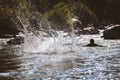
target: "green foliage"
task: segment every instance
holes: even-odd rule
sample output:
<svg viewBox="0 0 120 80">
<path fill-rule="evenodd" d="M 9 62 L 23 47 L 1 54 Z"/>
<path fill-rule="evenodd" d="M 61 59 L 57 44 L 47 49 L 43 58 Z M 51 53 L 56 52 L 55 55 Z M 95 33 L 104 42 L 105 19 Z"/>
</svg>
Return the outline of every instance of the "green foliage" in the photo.
<svg viewBox="0 0 120 80">
<path fill-rule="evenodd" d="M 87 24 L 93 23 L 97 22 L 97 18 L 96 14 L 92 11 L 91 10 L 88 6 L 80 2 L 78 3 L 75 2 L 75 4 L 74 2 L 71 8 L 72 13 L 79 18 L 79 19 L 82 23 L 86 25 Z"/>
<path fill-rule="evenodd" d="M 55 5 L 53 9 L 51 9 L 47 14 L 49 22 L 50 20 L 54 26 L 54 29 L 57 25 L 58 28 L 62 28 L 62 29 L 66 27 L 70 27 L 71 23 L 71 14 L 67 4 L 66 4 L 62 2 L 60 3 Z"/>
<path fill-rule="evenodd" d="M 15 14 L 15 13 L 17 9 L 18 4 L 19 6 L 20 1 L 18 0 L 0 0 L 0 13 L 3 13 L 9 15 Z"/>
<path fill-rule="evenodd" d="M 53 4 L 52 5 L 53 1 L 52 3 L 50 1 L 52 0 L 31 0 L 32 5 L 33 4 L 32 8 L 33 7 L 38 11 L 41 13 L 45 13 L 45 12 L 50 10 L 52 8 Z"/>
<path fill-rule="evenodd" d="M 29 24 L 32 22 L 28 21 L 31 19 L 33 22 L 32 18 L 35 17 L 36 17 L 37 21 L 44 23 L 43 26 L 49 19 L 49 21 L 54 28 L 58 28 L 62 29 L 67 28 L 72 26 L 71 18 L 76 17 L 85 25 L 93 23 L 97 23 L 98 21 L 103 22 L 101 21 L 106 22 L 119 23 L 120 21 L 120 17 L 119 12 L 120 14 L 119 10 L 118 12 L 120 5 L 119 6 L 120 1 L 118 0 L 0 0 L 0 14 L 5 14 L 7 18 L 9 15 L 9 18 L 14 19 L 13 21 L 17 21 L 16 16 L 19 16 L 24 24 Z M 46 20 L 46 15 L 47 17 L 48 20 Z M 36 26 L 35 24 L 34 28 Z M 47 26 L 49 25 L 44 25 Z"/>
<path fill-rule="evenodd" d="M 115 23 L 119 24 L 120 22 L 120 14 L 119 16 L 120 12 L 119 9 L 120 11 L 120 0 L 80 0 L 85 3 L 87 4 L 85 5 L 88 5 L 93 12 L 94 10 L 94 12 L 96 15 L 98 19 L 100 25 L 100 23 L 107 25 L 105 24 L 112 24 L 110 23 L 117 24 Z"/>
<path fill-rule="evenodd" d="M 75 16 L 77 16 L 81 22 L 85 25 L 93 23 L 96 23 L 97 22 L 97 18 L 95 13 L 91 11 L 89 7 L 86 5 L 80 2 L 79 3 L 75 2 L 70 3 L 69 1 L 69 3 L 61 2 L 59 3 L 55 5 L 54 5 L 53 9 L 51 9 L 48 13 L 47 11 L 47 15 L 50 22 L 51 21 L 53 25 L 52 26 L 61 28 L 64 29 L 62 28 L 72 27 L 72 23 L 71 18 Z"/>
<path fill-rule="evenodd" d="M 16 17 L 14 16 L 19 16 L 23 22 L 23 23 L 27 24 L 25 23 L 30 23 L 29 20 L 33 16 L 38 16 L 36 17 L 40 19 L 42 14 L 42 16 L 48 16 L 48 20 L 50 21 L 52 26 L 55 28 L 62 28 L 62 29 L 67 27 L 71 27 L 72 25 L 71 18 L 75 16 L 77 16 L 81 22 L 85 24 L 92 23 L 96 22 L 97 20 L 96 16 L 89 8 L 89 7 L 80 2 L 77 2 L 73 0 L 55 0 L 57 1 L 51 0 L 8 0 L 10 1 L 6 0 L 0 0 L 0 13 L 4 13 L 4 14 L 13 16 Z"/>
<path fill-rule="evenodd" d="M 30 8 L 28 3 L 27 0 L 0 0 L 0 14 L 3 14 L 3 18 L 7 18 L 5 19 L 1 19 L 0 23 L 1 22 L 4 23 L 4 24 L 0 24 L 0 26 L 1 28 L 6 27 L 12 27 L 10 28 L 14 27 L 16 31 L 16 28 L 20 28 L 19 27 L 21 28 L 20 22 L 18 18 L 16 17 L 19 16 L 21 20 L 24 24 L 28 24 L 29 23 L 28 19 L 30 18 L 28 18 L 30 15 L 29 16 L 30 12 Z M 4 25 L 6 23 L 6 19 L 9 19 L 9 23 L 6 25 Z"/>
</svg>

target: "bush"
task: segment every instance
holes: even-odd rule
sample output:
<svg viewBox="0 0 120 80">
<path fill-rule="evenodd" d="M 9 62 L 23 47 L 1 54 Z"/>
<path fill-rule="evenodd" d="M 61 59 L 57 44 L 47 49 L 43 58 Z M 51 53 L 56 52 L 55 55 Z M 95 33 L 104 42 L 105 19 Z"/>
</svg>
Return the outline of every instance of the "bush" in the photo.
<svg viewBox="0 0 120 80">
<path fill-rule="evenodd" d="M 52 24 L 53 28 L 63 29 L 70 26 L 71 24 L 71 14 L 67 4 L 66 4 L 62 2 L 54 6 L 54 8 L 47 13 L 48 19 Z"/>
<path fill-rule="evenodd" d="M 80 2 L 81 3 L 75 3 L 77 2 L 73 3 L 73 6 L 71 8 L 72 13 L 78 17 L 81 22 L 85 25 L 93 23 L 96 23 L 97 22 L 97 18 L 95 13 L 91 11 L 89 7 L 86 5 Z"/>
</svg>

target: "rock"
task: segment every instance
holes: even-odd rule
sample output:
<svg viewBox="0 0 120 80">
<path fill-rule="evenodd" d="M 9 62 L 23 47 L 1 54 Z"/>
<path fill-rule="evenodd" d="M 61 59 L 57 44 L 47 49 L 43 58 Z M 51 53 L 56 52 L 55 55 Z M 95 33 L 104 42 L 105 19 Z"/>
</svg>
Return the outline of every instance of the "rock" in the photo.
<svg viewBox="0 0 120 80">
<path fill-rule="evenodd" d="M 21 26 L 15 22 L 15 18 L 12 18 L 12 17 L 5 14 L 0 13 L 0 38 L 10 38 L 11 36 L 9 35 L 14 35 L 19 33 L 20 31 L 18 28 L 18 26 Z"/>
<path fill-rule="evenodd" d="M 85 34 L 89 35 L 90 34 L 99 34 L 99 33 L 98 29 L 82 29 L 84 30 L 79 30 L 75 31 L 75 34 L 78 35 L 78 36 L 82 34 L 82 35 Z"/>
<path fill-rule="evenodd" d="M 0 34 L 0 38 L 12 38 L 14 36 L 7 34 Z"/>
<path fill-rule="evenodd" d="M 114 25 L 110 27 L 103 31 L 103 35 L 104 39 L 120 39 L 120 25 Z"/>
<path fill-rule="evenodd" d="M 18 37 L 11 39 L 6 43 L 8 44 L 12 44 L 16 45 L 24 43 L 24 37 L 18 36 Z"/>
</svg>

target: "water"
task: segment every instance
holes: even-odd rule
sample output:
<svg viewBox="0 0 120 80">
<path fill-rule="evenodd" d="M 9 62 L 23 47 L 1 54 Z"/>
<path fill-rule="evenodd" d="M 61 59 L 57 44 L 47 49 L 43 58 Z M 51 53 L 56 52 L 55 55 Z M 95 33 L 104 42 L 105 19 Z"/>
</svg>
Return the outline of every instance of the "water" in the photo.
<svg viewBox="0 0 120 80">
<path fill-rule="evenodd" d="M 29 35 L 27 38 L 25 43 L 21 45 L 7 45 L 5 41 L 9 41 L 5 39 L 0 39 L 0 80 L 120 80 L 120 40 L 105 40 L 101 38 L 100 39 L 100 35 L 86 35 L 76 36 L 74 40 L 74 46 L 71 52 L 71 45 L 72 45 L 70 36 L 66 37 L 63 36 L 67 34 L 66 33 L 60 32 L 58 32 L 59 36 L 54 39 L 50 37 L 44 37 Z M 96 43 L 105 46 L 103 47 L 85 47 L 83 46 L 90 42 L 89 41 L 90 38 L 94 38 Z"/>
</svg>

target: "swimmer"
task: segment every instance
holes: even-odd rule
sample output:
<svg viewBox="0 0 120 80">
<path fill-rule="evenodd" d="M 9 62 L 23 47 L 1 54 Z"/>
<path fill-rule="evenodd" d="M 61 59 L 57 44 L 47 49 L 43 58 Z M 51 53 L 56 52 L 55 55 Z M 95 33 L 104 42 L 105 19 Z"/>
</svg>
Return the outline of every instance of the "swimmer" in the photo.
<svg viewBox="0 0 120 80">
<path fill-rule="evenodd" d="M 102 47 L 102 46 L 94 43 L 94 39 L 90 39 L 90 43 L 85 46 L 90 47 Z"/>
</svg>

